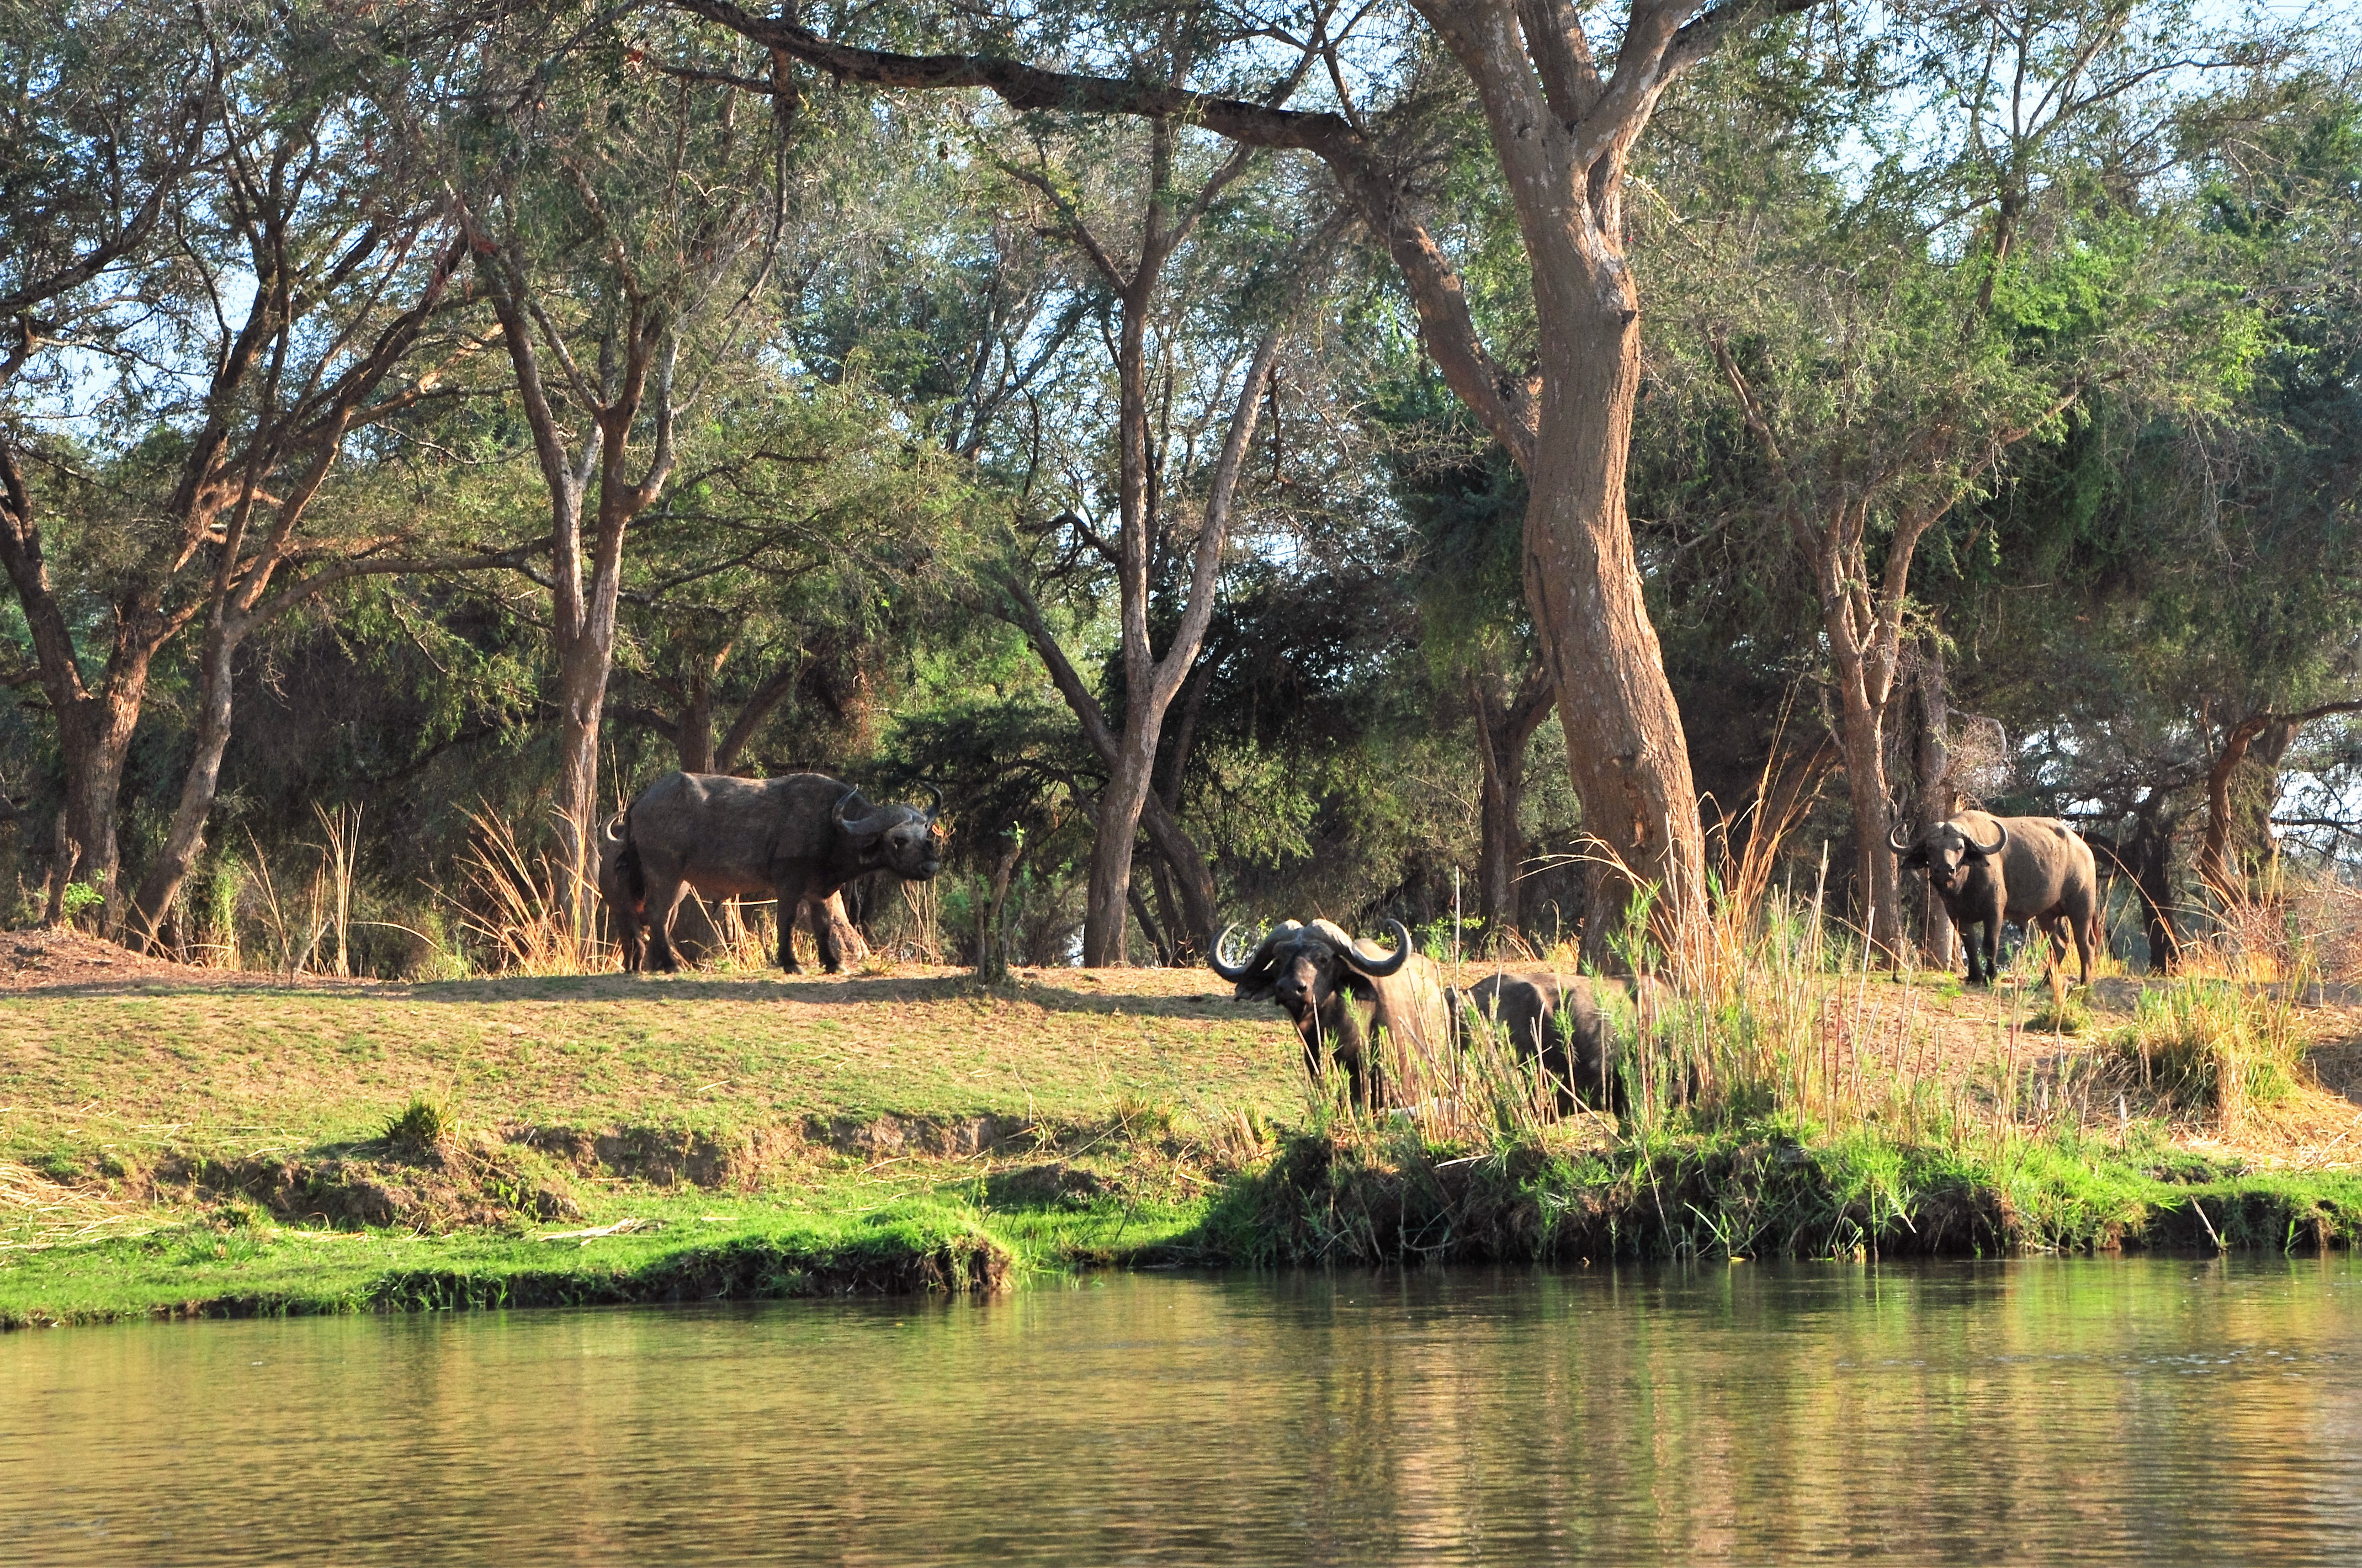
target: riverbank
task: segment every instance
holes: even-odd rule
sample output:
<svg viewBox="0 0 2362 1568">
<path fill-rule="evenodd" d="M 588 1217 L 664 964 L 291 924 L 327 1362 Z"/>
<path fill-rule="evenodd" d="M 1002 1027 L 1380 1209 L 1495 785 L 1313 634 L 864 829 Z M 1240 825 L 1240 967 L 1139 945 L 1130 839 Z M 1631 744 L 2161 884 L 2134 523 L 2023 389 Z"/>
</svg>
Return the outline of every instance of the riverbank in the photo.
<svg viewBox="0 0 2362 1568">
<path fill-rule="evenodd" d="M 1918 1073 L 1908 1104 L 1942 1107 L 1940 1124 L 1860 1124 L 1835 1137 L 1777 1113 L 1706 1132 L 1632 1133 L 1595 1116 L 1488 1133 L 1328 1115 L 1307 1094 L 1291 1034 L 1272 1009 L 1237 1004 L 1204 973 L 1040 971 L 989 990 L 955 971 L 833 979 L 721 975 L 285 985 L 109 960 L 19 975 L 0 994 L 0 1324 L 160 1316 L 382 1310 L 924 1290 L 993 1291 L 1025 1275 L 1109 1264 L 1267 1265 L 1851 1255 L 2352 1245 L 2362 1233 L 2361 1111 L 2339 1074 L 2362 1030 L 2334 1005 L 2308 1012 L 2323 1071 L 2248 1109 L 2235 1128 L 2144 1085 L 2114 1039 L 2140 1002 L 2130 981 L 2103 983 L 2081 1034 L 2032 1035 L 2025 1023 L 2042 998 L 1833 977 L 1824 1013 L 1845 1021 L 1856 1075 Z"/>
</svg>

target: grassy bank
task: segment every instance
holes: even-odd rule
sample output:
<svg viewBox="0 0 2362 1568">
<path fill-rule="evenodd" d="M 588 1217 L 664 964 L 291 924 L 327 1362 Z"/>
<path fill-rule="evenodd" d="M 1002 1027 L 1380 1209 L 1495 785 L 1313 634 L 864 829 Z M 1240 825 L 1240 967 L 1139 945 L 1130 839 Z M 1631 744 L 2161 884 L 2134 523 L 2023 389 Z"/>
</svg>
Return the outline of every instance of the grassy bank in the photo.
<svg viewBox="0 0 2362 1568">
<path fill-rule="evenodd" d="M 1528 1140 L 1478 1154 L 1407 1136 L 1297 1138 L 1271 1164 L 1228 1185 L 1190 1239 L 1209 1258 L 1245 1264 L 1376 1264 L 1397 1262 L 1598 1262 L 1636 1259 L 1970 1255 L 2147 1248 L 2316 1250 L 2362 1240 L 2362 1174 L 2344 1171 L 2253 1172 L 2142 1140 L 2014 1139 L 1984 1148 L 1906 1143 L 1870 1133 L 1809 1143 L 1777 1126 L 1753 1126 L 1714 1136 L 1642 1138 L 1569 1152 Z"/>
<path fill-rule="evenodd" d="M 0 991 L 0 1324 L 93 1321 L 122 1317 L 402 1309 L 994 1288 L 1032 1273 L 1143 1262 L 1249 1266 L 1606 1259 L 2347 1245 L 2362 1225 L 2362 1176 L 2344 1167 L 2361 1118 L 2347 1097 L 2211 1054 L 2174 1065 L 2177 1040 L 2232 1038 L 2177 999 L 2116 982 L 2091 992 L 2081 1033 L 2030 1030 L 2047 997 L 1867 978 L 1859 970 L 1785 976 L 1776 999 L 1661 1020 L 1659 1098 L 1629 1121 L 1529 1114 L 1511 1082 L 1459 1082 L 1449 1110 L 1356 1120 L 1307 1092 L 1291 1035 L 1274 1011 L 1234 1003 L 1203 973 L 1038 972 L 990 990 L 947 973 L 833 980 L 720 976 L 492 979 L 419 985 L 250 983 L 95 958 L 104 967 Z M 2309 1026 L 2333 1059 L 2354 1020 L 2321 1007 Z M 1772 1065 L 1747 1088 L 1734 1041 Z M 1726 1085 L 1712 1115 L 1678 1085 Z M 2234 1022 L 2235 997 L 2186 992 Z M 2255 1089 L 2225 1112 L 2224 1084 Z"/>
</svg>

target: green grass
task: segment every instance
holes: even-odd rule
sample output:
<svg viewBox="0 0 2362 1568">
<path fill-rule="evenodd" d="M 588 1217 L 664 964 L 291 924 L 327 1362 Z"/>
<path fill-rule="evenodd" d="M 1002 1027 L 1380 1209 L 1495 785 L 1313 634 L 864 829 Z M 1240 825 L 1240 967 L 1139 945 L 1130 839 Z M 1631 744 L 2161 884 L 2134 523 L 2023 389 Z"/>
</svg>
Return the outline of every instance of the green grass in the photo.
<svg viewBox="0 0 2362 1568">
<path fill-rule="evenodd" d="M 729 1130 L 784 1125 L 815 1116 L 1090 1118 L 1123 1095 L 1202 1109 L 1300 1099 L 1300 1071 L 1277 1042 L 1282 1026 L 1270 1009 L 1235 1004 L 1202 977 L 1160 977 L 1162 994 L 1098 996 L 1087 981 L 983 989 L 958 978 L 809 980 L 686 977 L 492 979 L 403 986 L 331 988 L 87 988 L 0 996 L 0 1157 L 28 1164 L 54 1150 L 204 1148 L 241 1154 L 376 1136 L 403 1107 L 421 1099 L 462 1122 Z"/>
<path fill-rule="evenodd" d="M 1915 1141 L 1873 1113 L 1830 1135 L 1784 1115 L 1726 1108 L 1713 1127 L 1685 1111 L 1618 1136 L 1569 1122 L 1430 1144 L 1403 1122 L 1361 1123 L 1308 1102 L 1292 1033 L 1272 1010 L 1235 1005 L 1204 976 L 1140 973 L 981 989 L 961 979 L 579 978 L 326 988 L 90 987 L 0 997 L 0 1324 L 94 1321 L 122 1317 L 414 1309 L 985 1287 L 1037 1272 L 1156 1261 L 1244 1265 L 1947 1253 L 2345 1245 L 2362 1236 L 2362 1176 L 2256 1175 L 2167 1143 L 2162 1123 L 2135 1119 L 2101 1138 L 1997 1133 L 1937 1116 Z M 2153 1070 L 2165 1048 L 2224 1009 L 2198 994 L 2145 1014 Z"/>
</svg>

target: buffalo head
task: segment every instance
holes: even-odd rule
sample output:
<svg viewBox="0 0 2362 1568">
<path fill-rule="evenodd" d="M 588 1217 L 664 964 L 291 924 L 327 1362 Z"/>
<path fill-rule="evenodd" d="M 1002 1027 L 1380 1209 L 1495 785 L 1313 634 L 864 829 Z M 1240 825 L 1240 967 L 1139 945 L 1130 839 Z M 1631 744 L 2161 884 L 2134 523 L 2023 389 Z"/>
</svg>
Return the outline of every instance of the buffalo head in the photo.
<svg viewBox="0 0 2362 1568">
<path fill-rule="evenodd" d="M 1217 974 L 1235 986 L 1240 999 L 1266 995 L 1286 1010 L 1308 1033 L 1339 994 L 1358 989 L 1357 981 L 1383 978 L 1399 971 L 1414 953 L 1408 932 L 1399 922 L 1389 920 L 1396 948 L 1390 955 L 1364 952 L 1358 942 L 1323 921 L 1308 925 L 1288 920 L 1275 927 L 1245 958 L 1232 965 L 1220 956 L 1236 927 L 1226 928 L 1208 961 Z"/>
<path fill-rule="evenodd" d="M 832 815 L 834 828 L 851 843 L 866 869 L 887 869 L 908 880 L 922 880 L 933 878 L 941 870 L 940 838 L 936 823 L 941 803 L 941 793 L 931 785 L 922 784 L 933 801 L 926 810 L 901 804 L 872 806 L 852 789 L 838 800 Z"/>
<path fill-rule="evenodd" d="M 2009 845 L 2008 826 L 1996 821 L 1997 837 L 1990 844 L 1980 844 L 1959 820 L 1946 820 L 1928 826 L 1915 844 L 1906 842 L 1899 828 L 1890 834 L 1889 846 L 1901 855 L 1904 868 L 1926 868 L 1935 889 L 1939 893 L 1954 890 L 1971 869 L 2001 853 Z"/>
</svg>

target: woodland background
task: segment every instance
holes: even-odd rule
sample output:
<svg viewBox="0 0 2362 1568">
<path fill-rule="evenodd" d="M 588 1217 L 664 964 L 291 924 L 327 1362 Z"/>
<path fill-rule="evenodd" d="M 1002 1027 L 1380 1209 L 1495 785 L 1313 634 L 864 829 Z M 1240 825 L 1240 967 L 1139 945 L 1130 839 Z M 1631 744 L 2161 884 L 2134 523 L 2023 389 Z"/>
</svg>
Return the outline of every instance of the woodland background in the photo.
<svg viewBox="0 0 2362 1568">
<path fill-rule="evenodd" d="M 1572 939 L 1594 900 L 1584 814 L 1528 602 L 1524 468 L 1446 384 L 1401 271 L 1316 160 L 1193 124 L 866 85 L 717 24 L 714 6 L 392 0 L 0 5 L 0 924 L 64 918 L 201 961 L 414 975 L 538 962 L 583 922 L 582 834 L 663 770 L 831 771 L 887 799 L 932 780 L 946 797 L 952 867 L 928 890 L 856 887 L 847 903 L 878 946 L 943 962 L 1187 961 L 1227 920 L 1325 915 L 1449 932 L 1458 876 L 1468 944 Z M 1882 848 L 1888 828 L 1964 804 L 2070 817 L 2103 850 L 2118 955 L 2152 964 L 2264 883 L 2342 887 L 2361 832 L 2362 58 L 2336 20 L 2090 2 L 1743 7 L 1632 143 L 1619 215 L 1644 309 L 1628 469 L 1630 536 L 1715 857 L 1776 825 L 1784 880 L 1940 945 Z M 958 50 L 1340 116 L 1440 248 L 1498 365 L 1540 362 L 1529 247 L 1469 72 L 1409 6 L 1049 3 L 1031 7 L 811 6 L 791 16 L 817 37 L 912 53 Z"/>
</svg>

